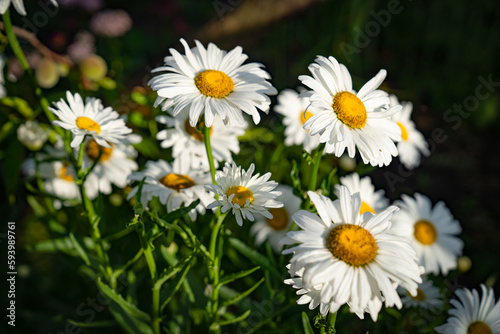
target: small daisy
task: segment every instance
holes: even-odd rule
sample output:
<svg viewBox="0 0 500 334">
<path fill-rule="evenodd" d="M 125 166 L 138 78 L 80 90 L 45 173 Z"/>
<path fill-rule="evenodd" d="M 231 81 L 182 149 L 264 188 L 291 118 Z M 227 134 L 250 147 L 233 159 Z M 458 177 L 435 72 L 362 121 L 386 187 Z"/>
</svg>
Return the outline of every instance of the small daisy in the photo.
<svg viewBox="0 0 500 334">
<path fill-rule="evenodd" d="M 370 212 L 374 214 L 378 213 L 387 208 L 389 203 L 387 199 L 385 198 L 383 190 L 374 191 L 376 190 L 372 183 L 370 177 L 366 176 L 361 179 L 358 173 L 354 173 L 340 178 L 340 184 L 335 184 L 335 194 L 339 199 L 340 195 L 340 190 L 342 186 L 346 186 L 349 191 L 352 194 L 359 192 L 362 201 L 361 206 L 360 213 Z"/>
<path fill-rule="evenodd" d="M 101 156 L 96 166 L 88 176 L 84 184 L 87 195 L 90 199 L 95 199 L 98 195 L 98 193 L 109 194 L 112 192 L 112 184 L 120 188 L 124 188 L 127 184 L 127 176 L 133 171 L 137 170 L 138 166 L 134 159 L 137 153 L 133 147 L 124 143 L 118 144 L 112 144 L 107 147 L 100 146 L 94 139 L 87 139 L 84 147 L 83 162 L 82 166 L 84 169 L 91 166 L 98 157 L 101 149 L 102 151 Z M 127 142 L 126 138 L 123 142 Z"/>
<path fill-rule="evenodd" d="M 394 141 L 401 141 L 401 131 L 395 122 L 391 120 L 391 116 L 400 110 L 402 106 L 389 107 L 390 100 L 387 93 L 376 89 L 386 77 L 386 71 L 382 70 L 356 93 L 352 88 L 352 79 L 347 69 L 343 64 L 339 64 L 335 58 L 318 56 L 315 63 L 310 65 L 309 69 L 313 76 L 299 76 L 302 83 L 314 91 L 304 93 L 304 96 L 309 96 L 313 107 L 319 110 L 305 122 L 304 129 L 309 130 L 311 135 L 320 134 L 320 143 L 326 143 L 325 152 L 340 157 L 346 149 L 351 158 L 355 156 L 355 150 L 357 146 L 364 163 L 381 166 L 388 165 L 391 161 L 393 156 L 397 156 L 398 152 Z"/>
<path fill-rule="evenodd" d="M 277 98 L 278 102 L 274 109 L 278 113 L 284 116 L 283 123 L 286 127 L 285 132 L 286 137 L 284 142 L 286 146 L 299 145 L 303 145 L 304 150 L 309 153 L 319 145 L 319 136 L 311 136 L 303 127 L 305 122 L 314 115 L 315 111 L 314 107 L 310 106 L 309 98 L 299 97 L 299 94 L 295 91 L 288 89 L 286 89 L 279 94 Z"/>
<path fill-rule="evenodd" d="M 462 254 L 463 243 L 457 236 L 461 231 L 461 227 L 458 221 L 454 220 L 452 215 L 443 202 L 439 202 L 433 207 L 429 198 L 420 194 L 416 193 L 414 199 L 406 195 L 402 195 L 402 200 L 394 204 L 402 209 L 393 216 L 393 232 L 409 239 L 419 258 L 419 264 L 424 267 L 426 273 L 432 273 L 436 275 L 440 272 L 444 275 L 447 275 L 448 271 L 457 267 L 457 257 Z"/>
<path fill-rule="evenodd" d="M 11 3 L 19 14 L 25 16 L 27 15 L 23 1 L 24 0 L 0 0 L 0 14 L 4 15 Z M 50 0 L 53 5 L 57 7 L 58 7 L 58 4 L 56 0 Z"/>
<path fill-rule="evenodd" d="M 399 208 L 392 206 L 375 215 L 368 212 L 360 215 L 361 200 L 358 192 L 352 196 L 346 187 L 341 187 L 339 200 L 334 201 L 310 191 L 307 193 L 315 205 L 318 215 L 302 210 L 292 216 L 295 223 L 304 230 L 288 232 L 287 236 L 282 240 L 282 244 L 300 244 L 283 251 L 283 254 L 292 254 L 290 271 L 293 276 L 303 268 L 302 283 L 306 289 L 321 288 L 320 297 L 321 303 L 330 305 L 329 312 L 336 312 L 341 305 L 348 303 L 352 313 L 363 314 L 368 308 L 372 317 L 375 321 L 383 300 L 386 307 L 396 306 L 401 309 L 402 303 L 396 289 L 398 284 L 416 296 L 418 284 L 422 282 L 415 252 L 405 239 L 391 233 L 391 219 L 393 214 Z"/>
<path fill-rule="evenodd" d="M 256 216 L 256 221 L 252 226 L 250 230 L 251 234 L 255 236 L 255 242 L 257 246 L 261 245 L 265 240 L 269 240 L 270 245 L 278 254 L 282 249 L 281 241 L 288 231 L 292 223 L 292 215 L 300 209 L 301 199 L 294 195 L 291 187 L 286 185 L 280 185 L 275 188 L 282 193 L 282 194 L 275 199 L 285 204 L 280 208 L 272 208 L 268 210 L 272 214 L 273 218 L 268 218 Z"/>
<path fill-rule="evenodd" d="M 434 329 L 439 333 L 446 334 L 500 334 L 500 301 L 495 302 L 495 298 L 493 289 L 481 284 L 482 294 L 482 299 L 480 299 L 478 291 L 474 289 L 472 291 L 468 289 L 458 289 L 455 293 L 459 300 L 453 298 L 450 303 L 455 307 L 448 312 L 451 316 L 445 324 Z"/>
<path fill-rule="evenodd" d="M 420 155 L 429 156 L 430 152 L 426 141 L 422 134 L 417 130 L 414 123 L 411 119 L 412 107 L 413 109 L 412 103 L 408 102 L 401 102 L 402 112 L 395 113 L 392 117 L 392 120 L 400 127 L 402 140 L 398 144 L 397 146 L 401 163 L 408 169 L 415 169 L 420 163 Z M 398 99 L 393 95 L 391 95 L 391 106 L 399 105 Z"/>
<path fill-rule="evenodd" d="M 189 113 L 180 113 L 177 117 L 171 117 L 162 115 L 158 116 L 156 120 L 160 123 L 166 124 L 169 128 L 160 131 L 157 135 L 157 140 L 162 140 L 161 145 L 162 148 L 172 147 L 172 155 L 176 160 L 179 159 L 182 164 L 186 164 L 195 169 L 200 168 L 209 170 L 209 165 L 204 140 L 203 132 L 194 127 L 189 124 Z M 231 152 L 238 154 L 240 149 L 239 146 L 238 136 L 244 135 L 247 124 L 245 121 L 243 125 L 236 125 L 232 127 L 226 127 L 219 116 L 216 116 L 210 130 L 210 138 L 213 157 L 217 166 L 217 162 L 222 161 L 232 161 Z"/>
<path fill-rule="evenodd" d="M 443 305 L 443 300 L 439 288 L 433 285 L 431 281 L 424 278 L 422 282 L 417 289 L 417 295 L 413 296 L 404 289 L 400 287 L 397 289 L 400 295 L 404 306 L 407 307 L 418 307 L 431 310 L 437 310 L 441 309 Z"/>
<path fill-rule="evenodd" d="M 126 127 L 124 120 L 118 118 L 119 114 L 110 107 L 104 108 L 100 99 L 92 98 L 86 98 L 85 104 L 80 96 L 77 92 L 74 96 L 68 91 L 66 94 L 67 98 L 67 102 L 63 100 L 55 103 L 56 108 L 49 108 L 52 112 L 60 118 L 60 120 L 53 121 L 54 124 L 72 132 L 74 137 L 71 143 L 72 148 L 80 145 L 86 135 L 90 135 L 100 146 L 111 148 L 110 143 L 118 144 L 128 134 L 132 132 L 131 128 Z"/>
<path fill-rule="evenodd" d="M 167 110 L 173 107 L 173 116 L 175 117 L 186 108 L 189 112 L 190 125 L 194 128 L 203 113 L 206 126 L 212 126 L 216 113 L 220 116 L 226 125 L 232 126 L 245 123 L 241 110 L 251 116 L 256 124 L 260 122 L 260 115 L 257 108 L 267 113 L 269 111 L 270 99 L 267 95 L 275 95 L 278 91 L 266 80 L 270 78 L 269 74 L 262 69 L 263 65 L 258 63 L 241 64 L 248 58 L 239 46 L 228 52 L 221 50 L 211 42 L 206 49 L 199 41 L 195 41 L 196 47 L 190 48 L 185 40 L 181 39 L 186 55 L 182 55 L 174 49 L 170 49 L 171 56 L 165 57 L 165 66 L 154 69 L 153 72 L 169 72 L 154 77 L 148 84 L 159 94 L 155 106 L 162 104 L 162 109 Z"/>
<path fill-rule="evenodd" d="M 17 130 L 17 135 L 20 142 L 26 147 L 31 150 L 35 151 L 40 149 L 44 145 L 48 138 L 47 132 L 40 126 L 38 122 L 34 121 L 28 121 L 25 123 L 20 125 Z"/>
<path fill-rule="evenodd" d="M 222 214 L 231 209 L 236 218 L 238 225 L 242 226 L 244 217 L 254 222 L 254 214 L 259 214 L 269 219 L 274 218 L 269 209 L 284 207 L 283 204 L 275 199 L 282 194 L 278 191 L 273 191 L 278 184 L 274 181 L 268 181 L 272 173 L 267 173 L 261 176 L 258 174 L 252 176 L 255 169 L 254 164 L 251 164 L 248 171 L 242 170 L 241 166 L 237 166 L 234 162 L 228 163 L 227 161 L 222 171 L 217 171 L 216 176 L 217 185 L 210 184 L 205 186 L 207 189 L 219 195 L 219 199 L 215 201 L 208 206 L 209 209 L 221 206 Z"/>
<path fill-rule="evenodd" d="M 76 179 L 76 174 L 72 166 L 70 166 L 68 162 L 55 161 L 48 163 L 40 163 L 39 168 L 40 172 L 40 176 L 44 181 L 44 188 L 46 192 L 64 200 L 75 200 L 80 198 L 80 194 L 79 189 L 75 181 Z"/>
<path fill-rule="evenodd" d="M 304 268 L 302 268 L 295 273 L 295 277 L 285 280 L 284 283 L 288 285 L 292 285 L 292 287 L 298 290 L 295 294 L 302 296 L 297 300 L 297 304 L 301 305 L 308 304 L 310 310 L 312 310 L 319 306 L 320 306 L 320 313 L 325 317 L 329 312 L 334 313 L 343 305 L 336 303 L 333 299 L 327 302 L 322 302 L 322 291 L 326 284 L 319 284 L 308 288 L 304 286 L 302 278 L 304 272 Z M 378 313 L 382 306 L 382 299 L 376 298 L 368 302 L 368 307 L 364 310 L 355 312 L 360 319 L 364 319 L 364 314 L 365 312 L 370 314 L 373 321 L 376 321 Z M 291 265 L 286 265 L 289 270 Z"/>
<path fill-rule="evenodd" d="M 162 159 L 157 161 L 147 161 L 145 170 L 131 174 L 127 179 L 140 182 L 145 176 L 146 178 L 142 190 L 141 202 L 145 208 L 153 197 L 157 197 L 162 204 L 166 205 L 168 212 L 175 210 L 182 206 L 187 206 L 199 198 L 201 203 L 188 213 L 192 221 L 196 220 L 197 212 L 201 214 L 205 214 L 207 205 L 212 202 L 214 198 L 205 188 L 204 185 L 210 182 L 211 178 L 209 173 L 205 171 L 192 169 L 187 166 L 182 164 L 177 160 L 171 165 Z M 139 187 L 135 186 L 128 196 L 129 199 L 136 195 Z"/>
</svg>

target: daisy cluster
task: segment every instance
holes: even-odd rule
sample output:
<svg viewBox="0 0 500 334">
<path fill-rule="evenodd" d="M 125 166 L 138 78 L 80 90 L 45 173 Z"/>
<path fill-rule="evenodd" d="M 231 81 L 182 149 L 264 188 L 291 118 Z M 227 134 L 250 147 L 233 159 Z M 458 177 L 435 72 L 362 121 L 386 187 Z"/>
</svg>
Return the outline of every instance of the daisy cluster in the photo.
<svg viewBox="0 0 500 334">
<path fill-rule="evenodd" d="M 348 68 L 333 57 L 318 56 L 309 68 L 310 75 L 298 76 L 303 85 L 296 90 L 286 89 L 278 94 L 262 64 L 250 62 L 240 46 L 228 52 L 211 43 L 206 47 L 197 40 L 193 48 L 182 38 L 183 54 L 172 48 L 161 67 L 154 69 L 149 85 L 157 96 L 154 106 L 163 112 L 155 119 L 160 128 L 156 134 L 164 159 L 146 161 L 142 170 L 136 160 L 137 152 L 134 146 L 143 139 L 132 133 L 124 118 L 97 98 L 89 97 L 84 100 L 78 93 L 67 92 L 66 98 L 54 103 L 50 110 L 57 118 L 53 124 L 65 130 L 47 147 L 45 137 L 34 134 L 45 131 L 33 123 L 21 129 L 20 134 L 27 146 L 36 151 L 45 144 L 45 150 L 36 154 L 34 159 L 43 182 L 44 190 L 65 205 L 75 205 L 86 198 L 93 200 L 101 194 L 111 194 L 114 187 L 123 189 L 130 185 L 127 200 L 138 197 L 147 210 L 156 199 L 167 213 L 200 201 L 187 215 L 194 224 L 200 215 L 220 216 L 227 213 L 241 227 L 246 220 L 257 248 L 266 243 L 277 253 L 282 253 L 290 260 L 286 267 L 290 277 L 283 282 L 297 290 L 297 303 L 319 311 L 322 316 L 337 312 L 343 305 L 362 320 L 367 312 L 375 322 L 383 308 L 419 307 L 430 310 L 441 310 L 445 304 L 437 281 L 457 268 L 457 262 L 462 253 L 461 226 L 443 202 L 434 203 L 423 194 L 403 195 L 391 205 L 383 190 L 376 189 L 370 177 L 343 173 L 329 193 L 311 183 L 309 192 L 273 181 L 271 173 L 256 173 L 261 167 L 249 162 L 245 168 L 234 161 L 240 153 L 240 137 L 271 110 L 271 96 L 278 95 L 274 111 L 283 118 L 285 146 L 299 146 L 319 164 L 323 156 L 358 158 L 364 164 L 381 167 L 389 165 L 396 156 L 407 169 L 417 168 L 430 151 L 424 137 L 411 120 L 412 106 L 411 102 L 402 102 L 380 88 L 388 72 L 382 69 L 356 92 Z M 483 298 L 479 298 L 477 291 L 459 290 L 447 324 L 437 328 L 440 333 L 498 333 L 500 329 L 500 305 L 495 303 L 492 290 L 482 286 Z M 16 9 L 21 10 L 22 2 L 13 1 Z"/>
</svg>

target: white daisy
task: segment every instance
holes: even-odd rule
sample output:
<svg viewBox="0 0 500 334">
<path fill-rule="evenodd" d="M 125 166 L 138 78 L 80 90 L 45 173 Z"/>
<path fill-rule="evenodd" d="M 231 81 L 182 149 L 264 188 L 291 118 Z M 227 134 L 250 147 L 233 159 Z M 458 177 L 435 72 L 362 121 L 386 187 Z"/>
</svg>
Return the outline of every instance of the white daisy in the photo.
<svg viewBox="0 0 500 334">
<path fill-rule="evenodd" d="M 188 119 L 189 115 L 187 112 L 179 114 L 176 118 L 163 115 L 157 117 L 156 120 L 160 123 L 166 124 L 169 128 L 160 131 L 157 135 L 157 140 L 162 140 L 161 145 L 162 148 L 172 147 L 172 155 L 176 160 L 179 159 L 181 163 L 190 166 L 195 169 L 200 168 L 209 169 L 209 165 L 205 146 L 203 133 L 196 128 L 191 126 Z M 210 130 L 210 139 L 213 157 L 217 168 L 217 161 L 232 161 L 231 152 L 239 154 L 239 145 L 238 136 L 244 135 L 247 125 L 245 121 L 243 125 L 236 125 L 232 127 L 226 127 L 219 116 L 216 116 Z"/>
<path fill-rule="evenodd" d="M 127 176 L 133 171 L 137 170 L 138 166 L 134 159 L 137 153 L 133 147 L 124 143 L 116 144 L 112 144 L 108 147 L 100 146 L 95 140 L 88 138 L 85 143 L 82 168 L 90 167 L 98 157 L 101 148 L 102 153 L 98 163 L 92 171 L 87 177 L 84 184 L 87 196 L 91 199 L 95 199 L 98 195 L 98 193 L 109 194 L 112 192 L 112 184 L 120 188 L 124 188 L 127 184 Z M 127 143 L 127 138 L 123 140 Z"/>
<path fill-rule="evenodd" d="M 28 121 L 25 123 L 20 125 L 17 130 L 17 135 L 20 142 L 29 149 L 35 151 L 40 149 L 44 144 L 48 138 L 47 132 L 40 126 L 38 122 L 34 121 Z"/>
<path fill-rule="evenodd" d="M 113 143 L 118 144 L 128 134 L 132 132 L 131 128 L 126 127 L 124 120 L 119 118 L 119 114 L 110 107 L 104 108 L 100 99 L 92 98 L 86 98 L 85 104 L 80 96 L 77 92 L 74 96 L 68 91 L 66 94 L 67 98 L 67 102 L 61 99 L 59 102 L 54 103 L 57 108 L 49 108 L 52 112 L 60 118 L 60 120 L 53 121 L 54 124 L 72 132 L 74 137 L 71 143 L 71 147 L 77 147 L 82 141 L 85 135 L 90 135 L 100 146 L 111 147 L 109 143 Z"/>
<path fill-rule="evenodd" d="M 4 15 L 12 1 L 12 4 L 18 13 L 24 16 L 26 16 L 27 15 L 23 1 L 24 0 L 0 0 L 0 14 Z M 50 0 L 53 5 L 57 7 L 58 7 L 58 4 L 56 0 Z"/>
<path fill-rule="evenodd" d="M 397 289 L 400 295 L 404 306 L 407 307 L 418 307 L 431 310 L 437 310 L 441 309 L 443 305 L 443 300 L 439 288 L 433 285 L 432 281 L 425 278 L 424 277 L 423 282 L 419 286 L 417 290 L 417 295 L 413 296 L 404 289 L 400 287 Z"/>
<path fill-rule="evenodd" d="M 300 209 L 301 199 L 294 195 L 291 187 L 286 185 L 277 185 L 276 190 L 281 192 L 282 194 L 275 199 L 282 202 L 284 206 L 280 208 L 272 208 L 268 210 L 272 214 L 273 218 L 268 218 L 261 216 L 256 216 L 256 221 L 252 226 L 250 230 L 251 234 L 255 236 L 255 242 L 257 246 L 261 245 L 264 241 L 268 240 L 271 246 L 278 254 L 282 249 L 281 241 L 288 231 L 293 221 L 291 216 Z"/>
<path fill-rule="evenodd" d="M 221 206 L 222 214 L 231 209 L 236 218 L 238 225 L 242 226 L 243 218 L 254 221 L 254 214 L 259 214 L 272 220 L 273 216 L 268 209 L 283 207 L 283 203 L 275 200 L 282 192 L 272 190 L 278 185 L 275 181 L 268 181 L 271 176 L 269 172 L 261 176 L 258 173 L 252 177 L 255 167 L 252 163 L 247 171 L 242 170 L 241 166 L 237 166 L 234 162 L 229 163 L 227 161 L 222 171 L 217 171 L 216 176 L 217 185 L 210 184 L 205 186 L 207 189 L 219 195 L 219 199 L 210 204 L 207 208 L 213 208 Z"/>
<path fill-rule="evenodd" d="M 73 167 L 66 162 L 54 161 L 55 162 L 41 163 L 39 165 L 40 176 L 44 181 L 44 188 L 47 193 L 52 194 L 64 200 L 74 200 L 80 198 L 80 194 L 79 189 L 75 181 L 76 179 L 76 174 Z"/>
<path fill-rule="evenodd" d="M 203 186 L 211 181 L 211 177 L 209 173 L 200 169 L 196 170 L 182 164 L 177 160 L 171 165 L 162 159 L 157 161 L 148 161 L 144 170 L 134 173 L 129 176 L 129 180 L 140 181 L 146 177 L 142 190 L 141 201 L 145 208 L 153 197 L 157 197 L 162 204 L 166 205 L 168 212 L 175 210 L 182 206 L 187 206 L 199 198 L 201 203 L 188 213 L 192 221 L 196 220 L 197 212 L 201 214 L 205 214 L 207 205 L 212 202 L 214 198 Z M 128 200 L 137 194 L 138 186 L 135 186 L 128 196 Z"/>
<path fill-rule="evenodd" d="M 349 191 L 352 194 L 359 192 L 362 201 L 361 206 L 360 213 L 370 212 L 374 214 L 380 212 L 388 207 L 389 201 L 385 198 L 383 190 L 375 191 L 375 187 L 373 185 L 369 176 L 362 177 L 361 179 L 358 173 L 354 173 L 340 178 L 340 184 L 335 184 L 335 194 L 339 199 L 341 186 L 345 186 Z"/>
<path fill-rule="evenodd" d="M 339 158 L 346 149 L 350 157 L 355 157 L 355 148 L 357 147 L 364 162 L 376 166 L 388 165 L 398 153 L 394 141 L 401 141 L 401 132 L 396 123 L 391 120 L 391 116 L 402 108 L 398 105 L 389 109 L 389 98 L 387 93 L 376 89 L 382 82 L 386 76 L 386 71 L 382 70 L 356 93 L 352 88 L 352 79 L 347 69 L 343 64 L 339 64 L 335 58 L 318 56 L 315 63 L 310 65 L 309 69 L 313 77 L 303 76 L 299 77 L 303 84 L 311 88 L 313 92 L 308 92 L 303 96 L 309 96 L 313 107 L 319 109 L 304 125 L 304 129 L 309 130 L 311 135 L 320 134 L 320 143 L 326 143 L 325 152 L 334 154 Z"/>
<path fill-rule="evenodd" d="M 278 102 L 274 109 L 278 113 L 284 116 L 283 123 L 286 127 L 285 132 L 286 137 L 284 142 L 286 146 L 299 145 L 303 145 L 304 150 L 309 153 L 319 145 L 319 136 L 311 136 L 308 131 L 304 130 L 303 126 L 306 121 L 315 114 L 315 108 L 310 105 L 309 98 L 299 97 L 299 94 L 295 91 L 288 89 L 286 89 L 279 94 L 277 98 Z"/>
<path fill-rule="evenodd" d="M 322 291 L 325 286 L 323 283 L 308 288 L 304 286 L 302 278 L 304 272 L 304 268 L 302 268 L 295 273 L 295 277 L 285 280 L 284 283 L 289 285 L 298 290 L 296 294 L 301 296 L 297 301 L 298 305 L 308 304 L 310 310 L 314 309 L 318 306 L 320 306 L 320 313 L 325 317 L 329 312 L 334 313 L 343 305 L 335 302 L 333 299 L 326 302 L 322 302 Z M 378 313 L 382 306 L 382 299 L 375 298 L 368 302 L 368 305 L 366 309 L 362 311 L 358 311 L 354 312 L 360 319 L 364 319 L 364 314 L 365 312 L 370 314 L 373 321 L 376 321 Z M 291 266 L 287 264 L 289 270 Z"/>
<path fill-rule="evenodd" d="M 495 303 L 495 298 L 493 289 L 481 284 L 482 294 L 482 298 L 480 298 L 477 290 L 459 289 L 455 293 L 459 300 L 453 299 L 449 302 L 455 307 L 448 312 L 451 316 L 445 324 L 434 329 L 439 333 L 446 334 L 500 334 L 500 300 Z"/>
<path fill-rule="evenodd" d="M 400 127 L 402 140 L 398 144 L 397 146 L 401 163 L 408 169 L 415 169 L 420 163 L 420 155 L 429 156 L 430 152 L 426 141 L 424 137 L 416 128 L 414 123 L 411 119 L 411 115 L 413 106 L 411 102 L 401 102 L 402 112 L 395 113 L 392 117 L 392 120 Z M 397 97 L 391 94 L 391 106 L 395 106 L 399 104 Z"/>
<path fill-rule="evenodd" d="M 367 308 L 375 321 L 383 300 L 387 308 L 394 305 L 401 309 L 402 303 L 396 289 L 398 284 L 416 296 L 418 284 L 421 280 L 416 254 L 406 239 L 391 233 L 391 216 L 399 208 L 392 206 L 375 215 L 369 212 L 360 215 L 361 200 L 358 192 L 351 196 L 347 187 L 341 187 L 339 200 L 334 201 L 310 191 L 307 193 L 315 205 L 318 215 L 302 210 L 292 216 L 295 223 L 304 230 L 288 232 L 282 243 L 287 244 L 300 244 L 284 251 L 283 254 L 293 254 L 290 271 L 293 276 L 304 267 L 302 279 L 305 288 L 310 289 L 321 286 L 321 303 L 330 305 L 329 312 L 336 312 L 341 305 L 348 303 L 352 313 L 363 314 Z"/>
<path fill-rule="evenodd" d="M 454 220 L 450 212 L 443 202 L 439 202 L 433 207 L 429 198 L 420 194 L 416 193 L 414 199 L 406 195 L 402 195 L 402 201 L 395 202 L 395 205 L 402 209 L 393 216 L 393 232 L 409 239 L 419 258 L 419 264 L 424 267 L 426 273 L 432 273 L 436 275 L 440 272 L 444 275 L 447 275 L 448 271 L 457 267 L 457 257 L 462 254 L 463 243 L 457 236 L 461 231 L 461 227 L 458 221 Z"/>
<path fill-rule="evenodd" d="M 167 110 L 173 107 L 173 115 L 176 116 L 186 108 L 189 112 L 190 125 L 194 127 L 203 113 L 206 126 L 211 127 L 216 114 L 220 115 L 226 125 L 233 126 L 237 124 L 243 125 L 244 120 L 241 110 L 251 116 L 256 124 L 260 122 L 260 115 L 257 109 L 268 112 L 270 103 L 269 95 L 273 95 L 277 93 L 276 89 L 266 80 L 270 78 L 269 74 L 262 69 L 263 65 L 258 63 L 241 64 L 248 58 L 239 46 L 228 52 L 221 50 L 211 42 L 206 50 L 199 41 L 195 41 L 196 47 L 190 48 L 185 40 L 181 39 L 186 55 L 182 55 L 174 49 L 170 49 L 171 56 L 164 58 L 165 66 L 154 69 L 153 72 L 169 72 L 156 76 L 147 83 L 159 94 L 155 106 L 162 104 L 162 109 Z"/>
</svg>

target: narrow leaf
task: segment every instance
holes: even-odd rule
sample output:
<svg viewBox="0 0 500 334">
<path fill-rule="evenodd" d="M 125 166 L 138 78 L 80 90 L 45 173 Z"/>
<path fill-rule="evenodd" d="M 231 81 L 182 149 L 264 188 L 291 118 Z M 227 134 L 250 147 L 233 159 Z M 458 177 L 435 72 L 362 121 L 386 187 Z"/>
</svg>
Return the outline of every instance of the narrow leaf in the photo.
<svg viewBox="0 0 500 334">
<path fill-rule="evenodd" d="M 314 332 L 307 314 L 306 312 L 302 312 L 302 323 L 304 331 L 304 334 L 314 334 Z"/>
<path fill-rule="evenodd" d="M 232 274 L 225 277 L 219 282 L 219 285 L 224 285 L 232 282 L 236 280 L 247 276 L 259 269 L 260 269 L 260 266 L 258 266 L 251 269 L 242 271 Z"/>
<path fill-rule="evenodd" d="M 239 316 L 229 320 L 224 321 L 220 321 L 215 323 L 210 326 L 210 330 L 216 330 L 220 328 L 222 326 L 240 322 L 247 318 L 250 315 L 251 311 L 252 310 L 247 310 L 246 312 Z"/>
<path fill-rule="evenodd" d="M 265 279 L 263 278 L 260 280 L 248 290 L 227 300 L 223 302 L 221 307 L 226 307 L 228 306 L 236 303 L 247 296 L 260 286 L 264 281 Z"/>
<path fill-rule="evenodd" d="M 267 270 L 274 275 L 280 280 L 282 275 L 280 273 L 269 259 L 265 256 L 261 254 L 238 239 L 234 237 L 230 236 L 228 240 L 231 245 L 243 255 L 249 259 L 255 264 Z"/>
</svg>

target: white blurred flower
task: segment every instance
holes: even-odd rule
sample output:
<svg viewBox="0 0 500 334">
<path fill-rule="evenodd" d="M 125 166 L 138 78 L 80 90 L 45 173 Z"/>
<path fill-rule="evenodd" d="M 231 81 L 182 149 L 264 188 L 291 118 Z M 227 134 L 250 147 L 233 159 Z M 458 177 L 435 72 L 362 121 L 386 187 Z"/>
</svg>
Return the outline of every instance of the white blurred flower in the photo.
<svg viewBox="0 0 500 334">
<path fill-rule="evenodd" d="M 26 123 L 19 126 L 17 130 L 17 135 L 20 142 L 29 149 L 35 151 L 40 149 L 44 144 L 47 140 L 48 136 L 45 130 L 35 121 L 27 121 Z"/>
</svg>

